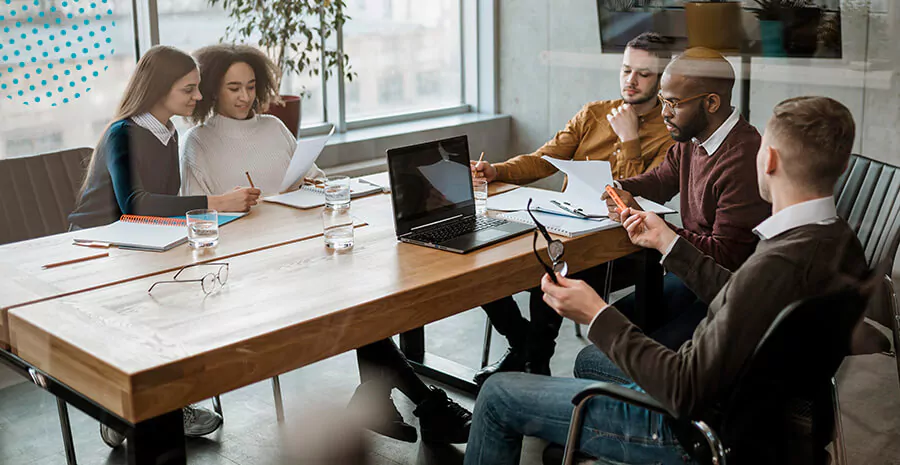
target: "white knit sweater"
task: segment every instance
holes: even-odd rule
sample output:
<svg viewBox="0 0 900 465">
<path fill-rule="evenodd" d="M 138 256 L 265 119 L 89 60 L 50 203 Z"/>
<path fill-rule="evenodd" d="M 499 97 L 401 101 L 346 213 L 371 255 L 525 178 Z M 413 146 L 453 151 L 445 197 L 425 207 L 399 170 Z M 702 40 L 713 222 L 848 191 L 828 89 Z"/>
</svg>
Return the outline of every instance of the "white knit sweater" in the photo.
<svg viewBox="0 0 900 465">
<path fill-rule="evenodd" d="M 261 189 L 264 195 L 278 194 L 280 185 L 296 147 L 296 140 L 283 123 L 276 117 L 269 115 L 256 115 L 246 120 L 237 120 L 216 114 L 202 124 L 189 128 L 181 143 L 181 159 L 182 195 L 222 195 L 237 186 L 250 187 L 244 172 L 249 172 L 255 186 Z M 325 174 L 314 164 L 305 177 L 315 178 Z"/>
</svg>

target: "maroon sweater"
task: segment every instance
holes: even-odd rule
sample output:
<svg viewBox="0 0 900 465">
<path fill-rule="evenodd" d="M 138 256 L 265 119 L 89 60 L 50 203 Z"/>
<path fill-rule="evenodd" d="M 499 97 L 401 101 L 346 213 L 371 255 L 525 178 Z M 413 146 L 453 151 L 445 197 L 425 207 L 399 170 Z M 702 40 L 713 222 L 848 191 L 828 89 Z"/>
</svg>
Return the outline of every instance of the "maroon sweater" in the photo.
<svg viewBox="0 0 900 465">
<path fill-rule="evenodd" d="M 666 202 L 681 191 L 680 205 L 683 228 L 676 228 L 677 233 L 725 268 L 734 271 L 753 253 L 758 239 L 751 230 L 769 216 L 772 208 L 759 195 L 755 162 L 761 139 L 757 130 L 742 118 L 711 157 L 697 144 L 690 142 L 678 143 L 670 148 L 662 164 L 647 173 L 620 181 L 622 188 L 636 196 L 642 196 L 659 203 Z"/>
</svg>

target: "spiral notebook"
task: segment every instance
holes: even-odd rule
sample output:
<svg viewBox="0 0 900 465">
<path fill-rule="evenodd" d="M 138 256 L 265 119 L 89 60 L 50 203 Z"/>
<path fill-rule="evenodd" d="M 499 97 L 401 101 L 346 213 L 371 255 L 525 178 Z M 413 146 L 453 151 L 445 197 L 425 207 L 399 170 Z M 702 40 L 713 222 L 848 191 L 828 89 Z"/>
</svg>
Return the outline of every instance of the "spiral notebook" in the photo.
<svg viewBox="0 0 900 465">
<path fill-rule="evenodd" d="M 304 184 L 298 190 L 278 195 L 263 198 L 264 201 L 281 204 L 302 209 L 307 209 L 321 206 L 325 204 L 325 197 L 324 188 Z M 383 192 L 383 187 L 372 182 L 363 181 L 358 178 L 354 178 L 350 180 L 351 194 L 351 198 L 356 198 L 377 193 Z"/>
<path fill-rule="evenodd" d="M 89 242 L 102 243 L 129 249 L 160 252 L 166 251 L 187 241 L 187 231 L 185 219 L 129 215 L 122 215 L 119 220 L 106 226 L 84 230 L 73 239 L 76 243 L 85 243 Z"/>
<path fill-rule="evenodd" d="M 610 220 L 582 219 L 550 213 L 536 211 L 532 213 L 538 221 L 545 226 L 548 231 L 560 235 L 571 238 L 594 232 L 612 229 L 621 225 L 617 222 Z M 527 211 L 518 211 L 497 214 L 498 217 L 511 221 L 532 225 L 534 224 Z"/>
</svg>

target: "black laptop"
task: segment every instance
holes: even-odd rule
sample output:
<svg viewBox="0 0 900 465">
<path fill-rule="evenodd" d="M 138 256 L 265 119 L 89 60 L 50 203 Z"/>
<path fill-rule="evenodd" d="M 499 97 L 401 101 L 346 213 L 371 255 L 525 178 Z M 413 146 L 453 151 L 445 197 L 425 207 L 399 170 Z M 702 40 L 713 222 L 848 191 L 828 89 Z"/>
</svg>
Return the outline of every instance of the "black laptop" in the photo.
<svg viewBox="0 0 900 465">
<path fill-rule="evenodd" d="M 532 230 L 533 226 L 475 214 L 475 203 L 471 176 L 467 135 L 389 150 L 387 155 L 396 232 L 399 241 L 460 253 L 465 253 Z"/>
</svg>

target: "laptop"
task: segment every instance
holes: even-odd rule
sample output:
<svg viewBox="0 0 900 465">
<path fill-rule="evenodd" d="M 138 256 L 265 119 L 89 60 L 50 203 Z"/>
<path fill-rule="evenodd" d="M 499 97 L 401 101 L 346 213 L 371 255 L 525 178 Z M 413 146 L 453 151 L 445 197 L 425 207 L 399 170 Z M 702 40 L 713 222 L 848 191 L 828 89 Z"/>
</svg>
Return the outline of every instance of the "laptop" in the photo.
<svg viewBox="0 0 900 465">
<path fill-rule="evenodd" d="M 388 150 L 387 155 L 396 233 L 399 241 L 460 253 L 466 253 L 504 240 L 531 231 L 533 226 L 475 214 L 475 201 L 473 191 L 467 135 Z"/>
</svg>

